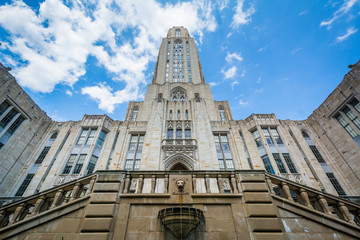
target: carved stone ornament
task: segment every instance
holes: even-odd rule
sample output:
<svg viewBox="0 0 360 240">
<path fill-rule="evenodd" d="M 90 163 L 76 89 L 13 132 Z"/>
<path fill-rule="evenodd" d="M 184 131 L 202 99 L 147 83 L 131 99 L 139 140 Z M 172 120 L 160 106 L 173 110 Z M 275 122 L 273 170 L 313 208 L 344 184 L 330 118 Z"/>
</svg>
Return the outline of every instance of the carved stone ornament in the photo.
<svg viewBox="0 0 360 240">
<path fill-rule="evenodd" d="M 230 184 L 229 179 L 223 179 L 223 189 L 226 190 L 231 190 L 231 188 Z"/>
<path fill-rule="evenodd" d="M 181 194 L 185 195 L 189 194 L 190 189 L 189 188 L 188 179 L 184 178 L 173 178 L 172 181 L 173 188 L 174 190 L 172 194 L 177 195 Z"/>
</svg>

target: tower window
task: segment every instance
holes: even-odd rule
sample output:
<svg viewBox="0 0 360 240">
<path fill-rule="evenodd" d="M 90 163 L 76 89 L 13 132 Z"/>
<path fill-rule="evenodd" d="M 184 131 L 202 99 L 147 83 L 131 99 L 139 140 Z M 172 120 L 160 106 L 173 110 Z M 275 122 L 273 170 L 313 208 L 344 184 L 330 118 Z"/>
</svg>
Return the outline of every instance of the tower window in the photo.
<svg viewBox="0 0 360 240">
<path fill-rule="evenodd" d="M 97 157 L 93 155 L 92 155 L 90 159 L 89 163 L 87 167 L 87 171 L 86 175 L 92 174 L 95 168 L 98 158 L 99 157 Z"/>
<path fill-rule="evenodd" d="M 179 111 L 178 109 L 177 115 L 177 119 L 180 119 L 181 117 L 180 109 Z"/>
<path fill-rule="evenodd" d="M 225 111 L 223 106 L 221 104 L 218 109 L 219 111 L 221 121 L 226 121 Z"/>
<path fill-rule="evenodd" d="M 339 195 L 346 195 L 346 194 L 342 187 L 338 181 L 333 173 L 326 173 L 326 174 L 328 177 L 330 181 Z"/>
<path fill-rule="evenodd" d="M 267 172 L 273 174 L 275 174 L 274 170 L 269 159 L 267 155 L 265 155 L 261 157 L 262 160 L 264 164 L 265 170 Z"/>
<path fill-rule="evenodd" d="M 21 185 L 17 192 L 16 192 L 15 196 L 22 196 L 30 183 L 34 176 L 34 174 L 28 174 Z"/>
<path fill-rule="evenodd" d="M 283 142 L 276 128 L 271 128 L 270 131 L 275 141 L 278 145 L 283 144 Z"/>
<path fill-rule="evenodd" d="M 169 119 L 173 118 L 172 117 L 172 110 L 170 110 L 169 113 Z"/>
<path fill-rule="evenodd" d="M 181 30 L 177 29 L 176 29 L 175 33 L 175 37 L 181 37 Z"/>
<path fill-rule="evenodd" d="M 79 174 L 81 170 L 84 163 L 85 159 L 87 155 L 85 154 L 81 154 L 78 159 L 73 171 L 73 174 Z"/>
<path fill-rule="evenodd" d="M 132 113 L 132 116 L 131 121 L 136 121 L 139 109 L 139 107 L 138 106 L 134 106 Z"/>
<path fill-rule="evenodd" d="M 354 138 L 358 136 L 357 132 L 354 129 L 349 123 L 343 116 L 339 114 L 336 118 L 345 130 L 349 133 L 352 138 Z"/>
<path fill-rule="evenodd" d="M 273 153 L 273 156 L 278 167 L 280 173 L 285 173 L 286 175 L 287 171 L 282 161 L 279 153 Z"/>
<path fill-rule="evenodd" d="M 295 165 L 291 159 L 289 153 L 284 153 L 282 154 L 288 167 L 290 172 L 293 174 L 297 174 L 298 172 L 295 166 Z"/>
<path fill-rule="evenodd" d="M 69 174 L 72 168 L 75 161 L 77 155 L 75 154 L 71 154 L 66 164 L 64 169 L 63 170 L 62 174 Z"/>
<path fill-rule="evenodd" d="M 219 166 L 220 170 L 233 170 L 234 168 L 234 166 L 231 152 L 227 136 L 227 134 L 214 134 L 215 143 L 217 154 Z"/>
<path fill-rule="evenodd" d="M 256 130 L 252 132 L 253 139 L 255 140 L 257 147 L 260 147 L 264 145 L 262 144 L 260 136 L 258 130 Z"/>
<path fill-rule="evenodd" d="M 50 149 L 50 147 L 44 147 L 44 148 L 40 154 L 35 162 L 35 164 L 41 164 L 46 156 Z"/>
<path fill-rule="evenodd" d="M 0 105 L 0 135 L 2 135 L 0 139 L 0 149 L 9 141 L 11 137 L 25 119 L 16 108 L 11 105 L 7 100 L 4 100 Z"/>
<path fill-rule="evenodd" d="M 273 144 L 273 141 L 272 140 L 269 132 L 268 129 L 263 128 L 262 131 L 266 141 L 269 145 Z"/>
<path fill-rule="evenodd" d="M 186 110 L 185 113 L 186 120 L 190 119 L 189 118 L 188 110 Z"/>
<path fill-rule="evenodd" d="M 191 139 L 191 130 L 189 129 L 185 129 L 185 139 Z"/>
<path fill-rule="evenodd" d="M 129 146 L 126 160 L 125 165 L 125 170 L 139 170 L 139 168 L 141 157 L 144 139 L 144 135 L 142 134 L 137 134 L 135 135 L 131 135 L 130 142 Z"/>
<path fill-rule="evenodd" d="M 182 139 L 182 129 L 176 129 L 176 139 Z"/>
<path fill-rule="evenodd" d="M 167 139 L 173 139 L 173 129 L 168 129 L 167 132 Z"/>
</svg>

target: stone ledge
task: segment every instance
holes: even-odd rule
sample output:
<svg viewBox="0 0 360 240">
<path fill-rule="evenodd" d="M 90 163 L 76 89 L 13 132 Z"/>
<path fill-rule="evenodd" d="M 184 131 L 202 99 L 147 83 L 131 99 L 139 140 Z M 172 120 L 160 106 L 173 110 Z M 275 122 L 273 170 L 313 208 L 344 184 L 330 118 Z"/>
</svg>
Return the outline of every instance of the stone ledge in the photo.
<svg viewBox="0 0 360 240">
<path fill-rule="evenodd" d="M 114 183 L 109 182 L 103 183 L 99 183 L 97 182 L 94 187 L 93 193 L 94 192 L 119 192 L 120 188 L 120 182 Z"/>
<path fill-rule="evenodd" d="M 108 238 L 109 233 L 80 233 L 79 240 L 107 240 Z"/>
<path fill-rule="evenodd" d="M 226 198 L 241 198 L 242 196 L 242 194 L 237 194 L 231 193 L 227 194 L 211 193 L 206 193 L 202 194 L 191 194 L 191 197 L 196 198 L 208 198 L 206 197 L 212 198 L 216 197 L 219 198 L 217 197 Z"/>
<path fill-rule="evenodd" d="M 92 193 L 90 200 L 90 203 L 99 203 L 97 204 L 106 203 L 116 203 L 117 199 L 118 199 L 118 193 Z"/>
<path fill-rule="evenodd" d="M 254 192 L 245 192 L 243 195 L 246 203 L 272 203 L 272 199 L 270 194 L 265 192 L 258 193 Z"/>
<path fill-rule="evenodd" d="M 257 240 L 279 240 L 284 239 L 283 233 L 253 233 L 254 235 L 254 239 Z"/>
<path fill-rule="evenodd" d="M 130 193 L 125 194 L 120 194 L 119 198 L 150 198 L 148 197 L 155 198 L 170 198 L 171 196 L 171 194 L 167 194 L 159 193 L 161 194 L 151 193 L 148 194 L 144 193 L 138 193 L 140 194 L 134 193 Z"/>
<path fill-rule="evenodd" d="M 268 192 L 268 188 L 265 182 L 262 183 L 258 182 L 259 183 L 243 182 L 245 183 L 241 183 L 241 185 L 244 193 L 245 192 Z"/>
<path fill-rule="evenodd" d="M 111 227 L 112 218 L 86 218 L 83 223 L 81 232 L 109 232 Z"/>
</svg>

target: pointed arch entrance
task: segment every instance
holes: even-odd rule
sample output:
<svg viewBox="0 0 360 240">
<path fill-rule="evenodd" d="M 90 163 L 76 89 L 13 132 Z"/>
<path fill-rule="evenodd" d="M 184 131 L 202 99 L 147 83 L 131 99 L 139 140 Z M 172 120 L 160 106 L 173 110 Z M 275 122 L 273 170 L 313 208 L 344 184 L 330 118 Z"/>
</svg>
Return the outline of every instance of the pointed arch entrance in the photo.
<svg viewBox="0 0 360 240">
<path fill-rule="evenodd" d="M 194 160 L 188 156 L 184 154 L 180 153 L 177 153 L 165 159 L 165 170 L 169 171 L 174 170 L 189 171 L 194 170 Z"/>
</svg>

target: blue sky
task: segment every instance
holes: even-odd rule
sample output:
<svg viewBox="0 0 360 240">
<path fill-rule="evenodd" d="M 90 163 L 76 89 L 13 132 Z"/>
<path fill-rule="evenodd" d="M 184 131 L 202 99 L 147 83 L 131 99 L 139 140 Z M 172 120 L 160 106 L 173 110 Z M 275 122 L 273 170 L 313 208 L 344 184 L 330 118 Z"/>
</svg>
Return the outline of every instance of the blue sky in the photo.
<svg viewBox="0 0 360 240">
<path fill-rule="evenodd" d="M 196 40 L 206 82 L 210 84 L 215 100 L 229 100 L 234 119 L 244 119 L 253 113 L 275 113 L 279 119 L 304 120 L 319 106 L 341 81 L 349 70 L 347 66 L 358 61 L 360 54 L 360 0 L 331 1 L 311 0 L 302 1 L 290 0 L 283 1 L 249 0 L 228 1 L 220 0 L 207 1 L 203 0 L 186 1 L 126 0 L 71 0 L 63 1 L 55 0 L 35 1 L 0 1 L 0 62 L 12 68 L 11 72 L 39 106 L 56 121 L 80 120 L 84 114 L 106 114 L 117 120 L 123 120 L 129 101 L 141 101 L 151 80 L 161 40 L 171 26 L 185 26 Z"/>
</svg>

